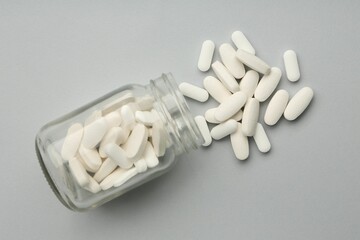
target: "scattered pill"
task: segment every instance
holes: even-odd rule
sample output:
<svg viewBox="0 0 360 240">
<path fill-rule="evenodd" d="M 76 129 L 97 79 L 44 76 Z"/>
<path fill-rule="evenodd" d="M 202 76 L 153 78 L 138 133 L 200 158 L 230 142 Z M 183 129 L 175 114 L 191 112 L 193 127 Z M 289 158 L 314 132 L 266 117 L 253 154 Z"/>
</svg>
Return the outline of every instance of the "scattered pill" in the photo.
<svg viewBox="0 0 360 240">
<path fill-rule="evenodd" d="M 257 123 L 255 134 L 253 137 L 256 144 L 260 152 L 266 153 L 267 152 L 271 149 L 271 145 L 266 133 L 262 125 L 263 124 Z"/>
<path fill-rule="evenodd" d="M 213 139 L 218 140 L 219 140 L 231 134 L 236 131 L 237 127 L 237 123 L 235 120 L 231 119 L 225 122 L 221 123 L 213 128 L 211 131 L 211 135 Z"/>
<path fill-rule="evenodd" d="M 148 136 L 147 128 L 142 124 L 138 123 L 139 124 L 136 124 L 127 140 L 122 146 L 128 158 L 134 161 L 140 158 L 143 153 L 145 149 Z"/>
<path fill-rule="evenodd" d="M 98 170 L 95 174 L 93 178 L 98 182 L 100 182 L 113 171 L 115 170 L 118 165 L 116 162 L 109 158 L 106 158 L 103 162 L 99 169 Z"/>
<path fill-rule="evenodd" d="M 269 96 L 273 93 L 280 81 L 282 74 L 280 69 L 275 67 L 272 67 L 270 72 L 268 75 L 264 75 L 261 79 L 255 91 L 254 95 L 256 99 L 260 102 L 262 102 L 266 101 Z"/>
<path fill-rule="evenodd" d="M 72 158 L 76 155 L 82 139 L 83 135 L 83 128 L 82 124 L 78 123 L 74 123 L 76 124 L 71 125 L 67 132 L 67 134 L 64 140 L 64 142 L 62 146 L 61 155 L 63 159 L 67 161 Z"/>
<path fill-rule="evenodd" d="M 118 187 L 122 185 L 129 180 L 138 174 L 137 170 L 136 168 L 132 168 L 125 171 L 117 176 L 114 181 L 114 187 Z"/>
<path fill-rule="evenodd" d="M 236 57 L 236 52 L 234 48 L 229 44 L 228 43 L 224 43 L 219 47 L 219 51 L 220 55 L 222 61 L 225 66 L 234 77 L 238 79 L 242 78 L 245 74 L 245 70 L 244 66 Z"/>
<path fill-rule="evenodd" d="M 85 147 L 90 149 L 95 147 L 102 139 L 106 133 L 107 129 L 108 131 L 108 126 L 104 118 L 101 118 L 97 120 L 84 127 L 84 131 L 83 136 L 82 143 Z"/>
<path fill-rule="evenodd" d="M 211 76 L 207 76 L 204 80 L 203 83 L 204 87 L 206 90 L 210 95 L 212 97 L 218 102 L 220 103 L 224 101 L 227 97 L 231 96 L 231 94 L 229 90 L 217 79 L 216 78 Z"/>
<path fill-rule="evenodd" d="M 289 81 L 294 82 L 298 81 L 300 77 L 300 72 L 297 57 L 296 53 L 292 50 L 287 50 L 284 54 L 283 56 L 286 73 L 287 77 Z"/>
<path fill-rule="evenodd" d="M 306 109 L 310 103 L 312 99 L 314 94 L 312 89 L 308 87 L 303 87 L 305 88 L 300 89 L 290 100 L 284 112 L 284 116 L 287 120 L 291 121 L 294 120 L 302 114 Z"/>
<path fill-rule="evenodd" d="M 248 52 L 249 53 L 255 55 L 255 50 L 251 44 L 245 36 L 241 31 L 237 31 L 233 32 L 231 37 L 233 42 L 239 50 L 240 49 L 241 49 Z"/>
<path fill-rule="evenodd" d="M 201 88 L 189 83 L 184 82 L 179 85 L 180 92 L 181 91 L 184 96 L 188 97 L 200 102 L 204 102 L 208 100 L 209 95 L 207 91 Z"/>
<path fill-rule="evenodd" d="M 83 187 L 87 185 L 88 185 L 89 181 L 88 174 L 87 174 L 85 169 L 79 161 L 75 158 L 72 158 L 68 160 L 70 170 L 76 181 L 79 185 Z"/>
<path fill-rule="evenodd" d="M 245 75 L 241 80 L 239 86 L 240 90 L 248 95 L 248 98 L 250 98 L 253 96 L 258 84 L 259 80 L 259 75 L 256 71 L 252 70 L 248 70 Z"/>
<path fill-rule="evenodd" d="M 199 70 L 205 72 L 209 70 L 212 60 L 214 52 L 215 46 L 214 42 L 210 40 L 207 40 L 203 42 L 199 58 L 198 62 L 198 66 Z"/>
<path fill-rule="evenodd" d="M 201 145 L 205 146 L 209 146 L 211 144 L 212 140 L 212 138 L 206 121 L 204 117 L 202 116 L 197 116 L 194 118 L 197 125 L 200 131 L 200 132 L 204 139 L 204 143 Z"/>
<path fill-rule="evenodd" d="M 250 98 L 245 105 L 244 110 L 242 121 L 242 130 L 245 136 L 252 136 L 255 134 L 256 126 L 258 121 L 259 115 L 260 106 L 258 100 L 254 98 Z"/>
<path fill-rule="evenodd" d="M 258 57 L 244 50 L 240 49 L 238 49 L 236 53 L 236 56 L 241 62 L 249 67 L 254 70 L 265 75 L 269 74 L 270 70 L 270 66 L 261 59 Z"/>
<path fill-rule="evenodd" d="M 276 124 L 279 120 L 283 114 L 287 105 L 289 99 L 289 95 L 287 91 L 285 90 L 278 90 L 274 95 L 270 101 L 266 109 L 264 117 L 264 121 L 267 125 L 271 126 Z"/>
<path fill-rule="evenodd" d="M 215 119 L 221 122 L 222 122 L 230 118 L 240 110 L 244 105 L 247 99 L 247 95 L 240 91 L 235 93 L 229 97 L 222 103 L 218 106 L 216 111 L 215 112 Z"/>
<path fill-rule="evenodd" d="M 217 61 L 212 64 L 212 68 L 215 73 L 219 79 L 223 84 L 229 91 L 234 93 L 238 91 L 239 91 L 239 86 L 236 80 L 223 64 L 218 61 Z"/>
<path fill-rule="evenodd" d="M 249 145 L 247 136 L 244 135 L 242 129 L 242 125 L 241 123 L 237 123 L 237 128 L 235 132 L 230 135 L 231 144 L 235 155 L 237 159 L 242 160 L 244 160 L 248 158 L 249 154 Z"/>
</svg>

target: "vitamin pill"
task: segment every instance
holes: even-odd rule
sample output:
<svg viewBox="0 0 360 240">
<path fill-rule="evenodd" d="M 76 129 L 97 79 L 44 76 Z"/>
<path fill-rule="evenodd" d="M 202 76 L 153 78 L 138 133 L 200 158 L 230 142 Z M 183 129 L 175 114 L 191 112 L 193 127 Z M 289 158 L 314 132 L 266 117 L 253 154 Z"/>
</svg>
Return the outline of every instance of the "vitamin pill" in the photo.
<svg viewBox="0 0 360 240">
<path fill-rule="evenodd" d="M 212 68 L 215 73 L 219 79 L 228 90 L 233 93 L 239 91 L 239 86 L 236 80 L 232 75 L 226 68 L 223 64 L 218 61 L 217 61 L 212 64 Z"/>
<path fill-rule="evenodd" d="M 271 145 L 266 133 L 262 125 L 263 124 L 257 123 L 255 134 L 253 137 L 256 144 L 260 152 L 264 153 L 268 152 L 271 148 Z"/>
<path fill-rule="evenodd" d="M 203 142 L 202 146 L 209 146 L 211 144 L 212 140 L 212 138 L 206 121 L 204 117 L 202 116 L 196 116 L 194 119 L 197 125 L 204 140 L 204 144 Z"/>
<path fill-rule="evenodd" d="M 300 72 L 297 57 L 296 53 L 292 50 L 287 50 L 284 54 L 283 56 L 286 73 L 287 77 L 289 81 L 294 82 L 298 81 L 300 77 Z"/>
<path fill-rule="evenodd" d="M 200 102 L 204 102 L 208 100 L 209 95 L 207 91 L 201 88 L 189 83 L 184 82 L 179 85 L 180 92 L 181 91 L 184 96 L 188 97 Z"/>
<path fill-rule="evenodd" d="M 144 153 L 144 159 L 146 162 L 148 168 L 152 168 L 156 167 L 159 163 L 159 160 L 155 153 L 155 152 L 150 142 L 147 142 L 146 145 Z"/>
<path fill-rule="evenodd" d="M 93 178 L 98 182 L 100 182 L 106 177 L 113 171 L 115 170 L 117 166 L 118 166 L 116 162 L 109 158 L 106 158 L 102 164 L 99 169 L 95 174 Z"/>
<path fill-rule="evenodd" d="M 148 127 L 153 125 L 154 122 L 158 120 L 158 114 L 157 116 L 154 112 L 146 111 L 136 111 L 135 113 L 135 117 L 136 121 L 143 124 Z"/>
<path fill-rule="evenodd" d="M 204 87 L 209 94 L 218 102 L 220 103 L 224 101 L 227 97 L 231 96 L 231 94 L 229 90 L 217 79 L 216 78 L 211 76 L 207 76 L 204 80 L 203 83 Z"/>
<path fill-rule="evenodd" d="M 87 165 L 91 172 L 95 172 L 98 170 L 102 163 L 102 161 L 96 149 L 89 149 L 83 146 L 80 146 L 79 151 L 80 156 L 81 156 L 85 163 Z"/>
<path fill-rule="evenodd" d="M 198 62 L 198 66 L 199 70 L 205 72 L 209 70 L 212 60 L 215 48 L 215 46 L 214 42 L 210 40 L 207 40 L 203 42 L 199 58 Z"/>
<path fill-rule="evenodd" d="M 243 115 L 243 111 L 241 110 L 240 110 L 229 119 L 234 119 L 236 121 L 240 121 L 242 119 Z"/>
<path fill-rule="evenodd" d="M 132 168 L 125 171 L 121 174 L 118 175 L 117 178 L 115 178 L 113 187 L 118 187 L 122 185 L 130 179 L 134 177 L 138 173 L 136 169 L 137 168 Z"/>
<path fill-rule="evenodd" d="M 129 134 L 129 131 L 124 129 L 120 127 L 113 127 L 108 131 L 102 140 L 100 144 L 99 151 L 100 156 L 102 157 L 106 157 L 106 155 L 104 152 L 104 148 L 107 144 L 112 143 L 116 143 L 114 144 L 119 145 L 125 142 Z"/>
<path fill-rule="evenodd" d="M 83 135 L 83 128 L 82 124 L 78 123 L 75 123 L 68 129 L 66 137 L 65 137 L 61 152 L 61 155 L 64 160 L 67 161 L 75 156 L 77 152 L 81 142 Z"/>
<path fill-rule="evenodd" d="M 272 98 L 269 103 L 266 109 L 266 111 L 264 117 L 264 121 L 267 125 L 271 126 L 276 124 L 283 114 L 287 105 L 289 97 L 288 91 L 284 90 L 278 90 Z"/>
<path fill-rule="evenodd" d="M 254 94 L 256 99 L 260 102 L 264 102 L 273 92 L 276 88 L 280 81 L 282 74 L 280 69 L 275 67 L 272 67 L 270 72 L 268 75 L 264 75 L 260 81 L 256 89 Z"/>
<path fill-rule="evenodd" d="M 101 190 L 101 188 L 97 181 L 95 181 L 91 176 L 87 176 L 89 177 L 89 181 L 88 185 L 84 186 L 84 189 L 88 190 L 90 192 L 95 194 L 96 193 L 100 192 Z"/>
<path fill-rule="evenodd" d="M 142 155 L 145 149 L 148 136 L 147 128 L 142 124 L 138 123 L 139 124 L 136 124 L 127 140 L 122 146 L 126 153 L 127 157 L 133 161 L 139 159 Z"/>
<path fill-rule="evenodd" d="M 95 147 L 102 139 L 108 129 L 108 126 L 104 118 L 101 118 L 97 120 L 84 127 L 84 131 L 83 136 L 82 143 L 85 147 L 90 149 Z"/>
<path fill-rule="evenodd" d="M 269 74 L 270 70 L 270 66 L 258 57 L 244 50 L 240 49 L 238 49 L 236 53 L 236 56 L 241 62 L 249 67 L 254 70 L 265 75 Z"/>
<path fill-rule="evenodd" d="M 121 126 L 129 130 L 130 130 L 134 127 L 136 123 L 134 114 L 130 106 L 126 105 L 122 107 L 120 111 L 122 119 L 122 124 Z"/>
<path fill-rule="evenodd" d="M 137 98 L 136 97 L 136 102 L 139 108 L 139 110 L 144 111 L 148 111 L 152 109 L 153 107 L 154 101 L 154 97 L 153 97 L 149 95 L 145 95 L 145 96 Z"/>
<path fill-rule="evenodd" d="M 108 157 L 112 160 L 119 166 L 124 169 L 128 169 L 133 166 L 133 162 L 128 159 L 127 154 L 124 150 L 124 149 L 114 143 L 109 143 L 104 147 L 104 151 Z"/>
<path fill-rule="evenodd" d="M 250 70 L 246 72 L 245 76 L 241 79 L 239 87 L 240 87 L 240 91 L 241 91 L 247 94 L 248 98 L 250 98 L 253 96 L 259 81 L 259 75 L 256 71 L 252 70 Z"/>
<path fill-rule="evenodd" d="M 211 135 L 213 139 L 218 140 L 223 138 L 236 131 L 237 127 L 237 123 L 235 120 L 231 119 L 230 119 L 225 122 L 221 123 L 213 128 L 211 131 Z"/>
<path fill-rule="evenodd" d="M 120 126 L 122 120 L 121 117 L 120 113 L 117 111 L 115 111 L 110 113 L 105 116 L 104 117 L 105 120 L 107 124 L 109 130 L 111 128 Z"/>
<path fill-rule="evenodd" d="M 233 42 L 239 50 L 240 49 L 241 49 L 248 52 L 249 53 L 255 55 L 255 50 L 251 44 L 245 36 L 241 31 L 237 31 L 233 32 L 231 37 Z"/>
<path fill-rule="evenodd" d="M 243 134 L 242 125 L 241 123 L 237 123 L 237 130 L 233 133 L 230 136 L 230 137 L 232 148 L 237 159 L 242 160 L 244 160 L 248 158 L 249 154 L 249 145 L 247 136 L 246 136 Z"/>
<path fill-rule="evenodd" d="M 69 167 L 72 174 L 78 184 L 83 187 L 89 184 L 89 176 L 86 171 L 85 169 L 79 161 L 75 157 L 68 160 L 69 164 Z"/>
<path fill-rule="evenodd" d="M 134 162 L 134 165 L 138 173 L 142 173 L 146 171 L 148 167 L 146 162 L 145 159 L 142 158 Z"/>
<path fill-rule="evenodd" d="M 245 70 L 244 66 L 236 57 L 236 51 L 230 44 L 226 43 L 220 46 L 219 49 L 220 56 L 222 61 L 225 66 L 234 77 L 238 79 L 242 78 L 245 74 Z"/>
<path fill-rule="evenodd" d="M 255 133 L 257 122 L 258 122 L 260 105 L 258 100 L 254 98 L 250 98 L 245 105 L 244 110 L 242 121 L 242 130 L 245 136 L 253 136 Z"/>
<path fill-rule="evenodd" d="M 104 179 L 100 184 L 100 186 L 102 190 L 106 190 L 114 186 L 115 181 L 127 170 L 120 168 L 118 168 L 115 170 Z"/>
<path fill-rule="evenodd" d="M 119 109 L 126 104 L 131 102 L 135 101 L 135 97 L 134 97 L 132 92 L 127 90 L 122 93 L 122 96 L 104 106 L 102 113 L 103 115 L 107 115 L 107 114 L 117 110 L 118 109 Z"/>
<path fill-rule="evenodd" d="M 218 106 L 216 111 L 215 112 L 215 119 L 221 122 L 222 122 L 228 119 L 238 112 L 244 105 L 247 99 L 247 95 L 240 91 L 235 93 L 229 97 L 222 103 Z"/>
<path fill-rule="evenodd" d="M 312 89 L 308 87 L 305 87 L 301 89 L 291 98 L 284 112 L 284 116 L 287 120 L 291 121 L 294 120 L 303 113 L 310 103 L 312 99 L 314 94 Z"/>
<path fill-rule="evenodd" d="M 207 122 L 215 124 L 217 124 L 222 123 L 216 119 L 215 118 L 215 111 L 218 109 L 216 108 L 212 108 L 208 109 L 205 113 L 204 116 Z"/>
<path fill-rule="evenodd" d="M 154 149 L 154 151 L 157 157 L 160 157 L 164 155 L 166 150 L 167 141 L 166 140 L 166 134 L 165 130 L 161 121 L 158 121 L 154 123 L 152 129 L 152 133 L 151 142 Z"/>
</svg>

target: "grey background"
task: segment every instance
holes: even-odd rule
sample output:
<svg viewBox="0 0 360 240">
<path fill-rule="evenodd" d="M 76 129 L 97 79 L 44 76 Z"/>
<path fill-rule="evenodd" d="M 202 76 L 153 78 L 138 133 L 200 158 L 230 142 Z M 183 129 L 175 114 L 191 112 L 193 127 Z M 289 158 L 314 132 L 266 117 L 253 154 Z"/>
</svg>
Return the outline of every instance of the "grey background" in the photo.
<svg viewBox="0 0 360 240">
<path fill-rule="evenodd" d="M 360 239 L 360 202 L 359 115 L 360 87 L 358 70 L 360 60 L 359 1 L 237 1 L 0 1 L 0 92 L 1 162 L 0 185 L 2 192 L 0 199 L 0 239 L 257 239 Z M 41 172 L 34 150 L 34 136 L 42 125 L 126 83 L 147 84 L 149 79 L 157 77 L 163 72 L 172 71 L 178 82 L 185 81 L 200 85 L 206 75 L 197 70 L 196 66 L 202 40 L 211 39 L 218 45 L 230 41 L 231 32 L 242 29 L 257 50 L 257 54 L 271 65 L 283 69 L 282 54 L 286 49 L 294 49 L 298 54 L 302 76 L 298 83 L 289 83 L 284 76 L 280 86 L 293 94 L 303 86 L 311 86 L 316 93 L 310 109 L 297 121 L 291 122 L 282 119 L 277 126 L 265 128 L 273 145 L 269 154 L 260 154 L 251 140 L 250 159 L 242 163 L 235 159 L 228 139 L 212 143 L 211 147 L 181 156 L 177 165 L 171 172 L 95 210 L 85 213 L 71 212 L 60 204 L 49 188 Z M 206 108 L 200 104 L 188 101 L 195 114 L 203 114 Z M 215 101 L 209 101 L 205 107 L 215 106 Z M 262 106 L 262 117 L 267 103 Z"/>
</svg>

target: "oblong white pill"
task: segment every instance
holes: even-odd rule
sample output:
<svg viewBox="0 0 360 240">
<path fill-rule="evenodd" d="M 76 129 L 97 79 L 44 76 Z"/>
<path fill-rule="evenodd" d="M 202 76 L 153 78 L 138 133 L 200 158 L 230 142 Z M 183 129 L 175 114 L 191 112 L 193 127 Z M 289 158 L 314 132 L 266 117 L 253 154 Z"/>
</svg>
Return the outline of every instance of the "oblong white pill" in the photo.
<svg viewBox="0 0 360 240">
<path fill-rule="evenodd" d="M 119 145 L 125 142 L 129 134 L 129 131 L 127 130 L 123 130 L 123 128 L 119 127 L 114 127 L 110 129 L 103 138 L 100 144 L 99 149 L 99 153 L 101 157 L 106 157 L 106 155 L 104 151 L 104 148 L 107 144 L 112 143 Z"/>
<path fill-rule="evenodd" d="M 227 97 L 231 96 L 231 94 L 230 92 L 219 80 L 212 76 L 208 76 L 204 79 L 203 84 L 205 89 L 210 95 L 212 97 L 218 102 L 220 103 L 224 101 Z"/>
<path fill-rule="evenodd" d="M 147 111 L 136 111 L 135 113 L 135 117 L 136 121 L 143 124 L 148 127 L 153 125 L 153 123 L 159 119 L 158 115 L 153 112 Z"/>
<path fill-rule="evenodd" d="M 104 117 L 105 120 L 107 124 L 108 128 L 108 129 L 112 129 L 111 128 L 120 126 L 121 122 L 122 121 L 120 112 L 116 111 L 110 113 L 105 116 Z"/>
<path fill-rule="evenodd" d="M 84 186 L 84 190 L 85 189 L 90 192 L 95 194 L 96 193 L 100 192 L 101 190 L 101 188 L 97 181 L 95 181 L 89 174 L 89 181 L 88 185 Z"/>
<path fill-rule="evenodd" d="M 217 124 L 222 123 L 216 119 L 215 118 L 215 111 L 218 109 L 216 108 L 212 108 L 208 109 L 205 113 L 204 116 L 207 122 L 215 124 Z"/>
<path fill-rule="evenodd" d="M 76 124 L 71 125 L 68 130 L 62 146 L 61 155 L 64 160 L 67 161 L 72 158 L 77 154 L 83 135 L 83 128 L 82 124 L 78 123 L 74 123 Z"/>
<path fill-rule="evenodd" d="M 225 66 L 234 77 L 238 79 L 242 78 L 245 74 L 245 70 L 244 66 L 236 57 L 236 51 L 230 44 L 226 43 L 224 43 L 219 47 L 219 51 L 220 55 L 222 61 Z"/>
<path fill-rule="evenodd" d="M 181 92 L 184 96 L 188 97 L 200 102 L 204 102 L 208 100 L 209 95 L 207 91 L 206 90 L 194 85 L 189 83 L 184 82 L 179 85 L 179 88 Z"/>
<path fill-rule="evenodd" d="M 256 144 L 260 152 L 266 153 L 267 152 L 271 149 L 271 145 L 266 133 L 262 125 L 263 124 L 257 123 L 255 134 L 253 137 Z"/>
<path fill-rule="evenodd" d="M 114 182 L 114 187 L 118 187 L 122 185 L 133 177 L 137 175 L 138 173 L 136 168 L 133 168 L 129 169 L 124 172 L 117 177 Z"/>
<path fill-rule="evenodd" d="M 102 139 L 106 133 L 108 129 L 108 127 L 107 123 L 104 118 L 101 118 L 97 120 L 84 127 L 84 131 L 83 136 L 82 143 L 85 147 L 90 149 L 95 147 Z"/>
<path fill-rule="evenodd" d="M 270 101 L 266 109 L 264 117 L 264 121 L 267 125 L 271 126 L 276 124 L 279 120 L 283 114 L 287 105 L 289 99 L 289 95 L 287 91 L 285 90 L 278 90 L 274 95 Z"/>
<path fill-rule="evenodd" d="M 251 44 L 245 36 L 241 31 L 236 31 L 234 32 L 233 32 L 231 37 L 233 42 L 239 50 L 240 49 L 245 50 L 251 54 L 255 55 L 255 50 Z"/>
<path fill-rule="evenodd" d="M 240 121 L 242 119 L 243 115 L 243 111 L 241 110 L 240 110 L 229 119 L 234 119 L 236 121 Z"/>
<path fill-rule="evenodd" d="M 242 130 L 245 136 L 252 136 L 255 134 L 256 126 L 258 121 L 259 115 L 260 106 L 258 100 L 254 98 L 250 98 L 245 105 L 242 121 Z"/>
<path fill-rule="evenodd" d="M 78 159 L 78 160 L 83 166 L 86 170 L 86 171 L 91 172 L 95 172 L 97 171 L 96 166 L 94 167 L 93 165 L 89 166 L 85 160 L 84 160 L 80 154 L 78 154 L 74 157 Z"/>
<path fill-rule="evenodd" d="M 205 40 L 202 45 L 200 54 L 198 62 L 198 69 L 201 71 L 205 72 L 209 70 L 212 60 L 215 48 L 215 46 L 214 42 L 210 40 Z"/>
<path fill-rule="evenodd" d="M 284 112 L 284 116 L 287 120 L 291 121 L 296 119 L 298 117 L 303 113 L 310 103 L 313 97 L 314 93 L 312 89 L 308 87 L 305 87 L 301 89 L 291 98 Z"/>
<path fill-rule="evenodd" d="M 69 168 L 73 176 L 78 184 L 83 187 L 89 184 L 89 176 L 86 171 L 84 167 L 82 165 L 78 160 L 78 159 L 74 157 L 68 160 L 69 164 Z"/>
<path fill-rule="evenodd" d="M 136 102 L 139 108 L 139 110 L 144 111 L 148 111 L 152 109 L 154 101 L 155 101 L 153 96 L 149 95 L 147 95 L 140 97 L 136 98 Z"/>
<path fill-rule="evenodd" d="M 273 93 L 280 81 L 282 74 L 280 69 L 275 67 L 272 67 L 270 72 L 268 75 L 264 75 L 260 81 L 256 89 L 254 94 L 256 99 L 260 101 L 258 102 L 263 102 Z"/>
<path fill-rule="evenodd" d="M 204 139 L 204 144 L 203 142 L 202 146 L 209 146 L 211 144 L 212 140 L 211 134 L 206 121 L 204 117 L 202 116 L 196 116 L 194 119 L 200 131 L 200 132 Z"/>
<path fill-rule="evenodd" d="M 235 155 L 237 159 L 242 160 L 244 160 L 248 158 L 249 154 L 249 145 L 247 136 L 244 135 L 242 131 L 242 125 L 241 123 L 237 123 L 237 130 L 233 133 L 230 136 L 231 144 Z"/>
<path fill-rule="evenodd" d="M 134 165 L 138 173 L 142 173 L 146 171 L 148 167 L 146 162 L 145 159 L 142 158 L 134 162 Z"/>
<path fill-rule="evenodd" d="M 109 143 L 104 147 L 104 151 L 108 157 L 112 160 L 120 167 L 124 169 L 128 169 L 133 166 L 133 162 L 128 159 L 127 154 L 124 150 L 124 149 L 114 143 Z"/>
<path fill-rule="evenodd" d="M 294 82 L 298 81 L 300 77 L 300 72 L 297 57 L 296 53 L 292 50 L 286 50 L 283 56 L 286 73 L 287 77 L 289 81 Z"/>
<path fill-rule="evenodd" d="M 86 165 L 90 172 L 96 172 L 100 167 L 102 163 L 102 161 L 96 149 L 89 149 L 81 145 L 79 149 L 79 153 Z"/>
<path fill-rule="evenodd" d="M 114 182 L 127 170 L 120 168 L 118 168 L 115 170 L 110 174 L 103 180 L 101 181 L 100 186 L 102 190 L 106 190 L 114 186 Z"/>
<path fill-rule="evenodd" d="M 241 91 L 247 94 L 249 99 L 250 98 L 253 96 L 258 84 L 259 80 L 259 75 L 256 71 L 252 70 L 248 70 L 245 75 L 241 80 L 239 86 Z"/>
<path fill-rule="evenodd" d="M 132 92 L 128 90 L 122 92 L 120 97 L 119 97 L 107 104 L 103 107 L 102 113 L 104 116 L 110 113 L 119 109 L 126 104 L 131 102 L 135 101 L 135 98 Z"/>
<path fill-rule="evenodd" d="M 127 157 L 133 161 L 139 159 L 142 155 L 145 149 L 147 140 L 148 140 L 148 132 L 146 127 L 142 124 L 138 123 L 139 124 L 136 124 L 127 140 L 122 146 L 126 153 Z"/>
<path fill-rule="evenodd" d="M 163 125 L 161 121 L 158 121 L 154 123 L 152 129 L 152 133 L 151 142 L 155 152 L 156 156 L 159 157 L 163 156 L 165 154 L 167 143 L 166 137 L 166 133 Z"/>
<path fill-rule="evenodd" d="M 148 142 L 147 141 L 145 150 L 143 156 L 143 157 L 146 162 L 148 168 L 152 168 L 156 167 L 159 163 L 159 160 L 155 153 L 155 152 L 150 142 Z"/>
<path fill-rule="evenodd" d="M 236 80 L 232 75 L 222 63 L 218 61 L 217 61 L 212 64 L 212 68 L 215 73 L 219 79 L 228 90 L 233 93 L 239 91 L 239 86 Z"/>
<path fill-rule="evenodd" d="M 101 182 L 104 178 L 108 176 L 111 172 L 115 170 L 117 166 L 118 166 L 116 162 L 109 158 L 108 158 L 104 160 L 104 161 L 98 170 L 93 177 L 97 182 Z"/>
<path fill-rule="evenodd" d="M 235 120 L 231 119 L 225 122 L 221 123 L 213 128 L 211 131 L 211 135 L 213 139 L 218 140 L 223 138 L 236 131 L 237 127 L 237 123 Z"/>
<path fill-rule="evenodd" d="M 243 107 L 246 102 L 247 98 L 246 94 L 240 91 L 235 93 L 229 97 L 222 103 L 218 106 L 216 111 L 215 112 L 215 119 L 221 122 L 222 122 L 230 118 L 235 114 Z"/>
<path fill-rule="evenodd" d="M 240 49 L 238 49 L 236 53 L 236 56 L 241 62 L 249 67 L 254 70 L 265 75 L 267 75 L 270 71 L 270 66 L 261 59 L 258 57 L 244 50 Z"/>
<path fill-rule="evenodd" d="M 129 105 L 124 105 L 120 110 L 121 118 L 122 116 L 122 121 L 121 125 L 124 129 L 125 128 L 129 130 L 132 130 L 136 123 L 134 113 Z"/>
</svg>

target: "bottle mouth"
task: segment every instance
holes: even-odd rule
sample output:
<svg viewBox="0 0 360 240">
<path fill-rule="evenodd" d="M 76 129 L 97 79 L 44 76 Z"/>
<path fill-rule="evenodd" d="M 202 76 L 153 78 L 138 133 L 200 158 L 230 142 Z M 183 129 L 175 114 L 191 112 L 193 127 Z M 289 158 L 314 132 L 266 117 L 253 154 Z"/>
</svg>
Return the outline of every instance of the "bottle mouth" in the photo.
<svg viewBox="0 0 360 240">
<path fill-rule="evenodd" d="M 184 152 L 188 152 L 196 149 L 204 143 L 204 140 L 196 123 L 187 103 L 171 73 L 163 74 L 159 78 L 150 81 L 150 88 L 156 100 L 159 104 L 155 106 L 162 116 L 165 127 L 170 136 L 172 143 L 176 145 L 175 150 L 175 154 L 180 154 Z"/>
</svg>

